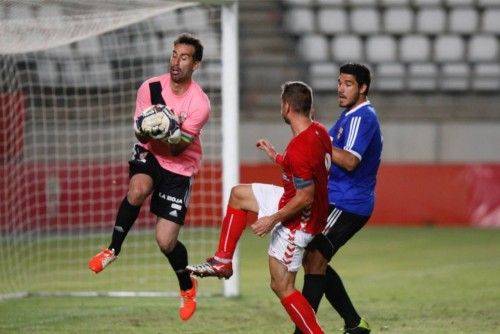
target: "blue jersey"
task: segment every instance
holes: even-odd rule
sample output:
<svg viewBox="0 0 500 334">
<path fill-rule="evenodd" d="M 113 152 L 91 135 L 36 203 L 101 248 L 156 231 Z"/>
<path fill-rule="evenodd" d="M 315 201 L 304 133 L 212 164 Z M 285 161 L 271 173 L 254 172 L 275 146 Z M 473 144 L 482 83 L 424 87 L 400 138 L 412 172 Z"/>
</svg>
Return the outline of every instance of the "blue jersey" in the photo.
<svg viewBox="0 0 500 334">
<path fill-rule="evenodd" d="M 365 102 L 350 111 L 344 110 L 337 121 L 329 131 L 333 146 L 350 152 L 359 158 L 360 162 L 356 168 L 350 172 L 332 163 L 330 171 L 328 184 L 329 198 L 330 203 L 341 209 L 350 213 L 366 216 L 371 215 L 374 207 L 376 178 L 381 159 L 382 147 L 382 136 L 376 112 L 369 102 Z"/>
</svg>

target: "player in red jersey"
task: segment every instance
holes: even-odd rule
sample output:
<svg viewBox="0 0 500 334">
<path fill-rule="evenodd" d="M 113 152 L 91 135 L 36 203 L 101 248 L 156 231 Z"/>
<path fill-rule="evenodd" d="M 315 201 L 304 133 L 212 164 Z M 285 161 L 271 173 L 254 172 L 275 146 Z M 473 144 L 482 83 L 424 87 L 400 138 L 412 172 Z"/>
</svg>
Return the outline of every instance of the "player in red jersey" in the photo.
<svg viewBox="0 0 500 334">
<path fill-rule="evenodd" d="M 232 274 L 232 258 L 238 241 L 246 225 L 248 211 L 258 213 L 258 220 L 251 225 L 253 232 L 262 237 L 271 231 L 271 239 L 268 252 L 271 277 L 271 287 L 280 300 L 293 322 L 305 333 L 323 333 L 312 308 L 300 292 L 295 287 L 296 274 L 301 265 L 305 248 L 315 235 L 321 231 L 325 225 L 328 211 L 327 181 L 331 160 L 331 141 L 325 128 L 319 123 L 313 121 L 311 115 L 313 97 L 311 88 L 303 82 L 287 82 L 282 86 L 281 103 L 281 113 L 285 122 L 290 125 L 293 136 L 283 154 L 278 154 L 267 139 L 258 139 L 257 146 L 282 168 L 283 187 L 258 183 L 238 185 L 232 188 L 226 214 L 222 223 L 218 249 L 214 256 L 203 263 L 196 265 L 188 265 L 186 269 L 201 277 L 212 276 L 228 279 Z"/>
</svg>

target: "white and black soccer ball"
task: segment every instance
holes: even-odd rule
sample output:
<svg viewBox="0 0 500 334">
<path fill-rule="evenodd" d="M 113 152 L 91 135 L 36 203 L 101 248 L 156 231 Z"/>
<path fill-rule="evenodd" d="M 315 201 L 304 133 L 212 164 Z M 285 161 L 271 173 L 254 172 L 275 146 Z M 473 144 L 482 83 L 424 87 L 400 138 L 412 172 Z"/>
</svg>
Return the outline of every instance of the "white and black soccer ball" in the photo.
<svg viewBox="0 0 500 334">
<path fill-rule="evenodd" d="M 180 126 L 178 117 L 168 106 L 160 104 L 156 104 L 145 109 L 136 121 L 135 127 L 152 138 L 160 140 L 167 140 L 171 143 L 176 143 L 180 141 Z"/>
<path fill-rule="evenodd" d="M 160 125 L 151 132 L 151 137 L 155 139 L 167 139 L 171 137 L 181 129 L 179 123 L 178 118 L 172 110 L 165 105 L 158 104 L 154 106 L 155 112 L 160 115 Z"/>
</svg>

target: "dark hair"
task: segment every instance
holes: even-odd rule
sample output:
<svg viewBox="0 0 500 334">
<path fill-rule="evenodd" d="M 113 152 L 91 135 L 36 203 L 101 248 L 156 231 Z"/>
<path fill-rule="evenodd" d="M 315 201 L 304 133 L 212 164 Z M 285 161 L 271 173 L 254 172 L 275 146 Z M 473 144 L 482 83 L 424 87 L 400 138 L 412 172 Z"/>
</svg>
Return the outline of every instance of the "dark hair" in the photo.
<svg viewBox="0 0 500 334">
<path fill-rule="evenodd" d="M 192 35 L 187 33 L 182 33 L 184 34 L 179 35 L 175 41 L 174 42 L 174 46 L 178 44 L 183 44 L 192 45 L 195 49 L 195 51 L 193 55 L 193 59 L 196 61 L 201 61 L 203 57 L 203 46 L 198 38 L 197 38 Z"/>
<path fill-rule="evenodd" d="M 313 104 L 313 93 L 311 87 L 305 83 L 300 81 L 290 81 L 286 82 L 281 86 L 282 90 L 281 98 L 283 102 L 287 102 L 295 111 L 302 114 L 306 116 L 310 116 L 312 104 Z"/>
<path fill-rule="evenodd" d="M 366 84 L 367 88 L 365 94 L 367 96 L 370 86 L 371 80 L 371 76 L 370 71 L 365 65 L 357 63 L 346 63 L 340 67 L 340 73 L 349 74 L 354 76 L 359 86 Z"/>
</svg>

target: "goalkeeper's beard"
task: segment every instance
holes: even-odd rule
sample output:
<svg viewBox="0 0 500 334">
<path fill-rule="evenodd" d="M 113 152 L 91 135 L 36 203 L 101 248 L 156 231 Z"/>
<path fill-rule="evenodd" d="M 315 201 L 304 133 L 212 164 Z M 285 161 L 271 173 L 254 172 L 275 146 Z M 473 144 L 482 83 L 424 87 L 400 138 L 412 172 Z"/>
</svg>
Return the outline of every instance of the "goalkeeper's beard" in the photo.
<svg viewBox="0 0 500 334">
<path fill-rule="evenodd" d="M 175 68 L 175 69 L 170 68 L 170 76 L 172 81 L 178 84 L 186 83 L 190 81 L 191 80 L 192 72 L 185 72 L 180 69 Z"/>
</svg>

